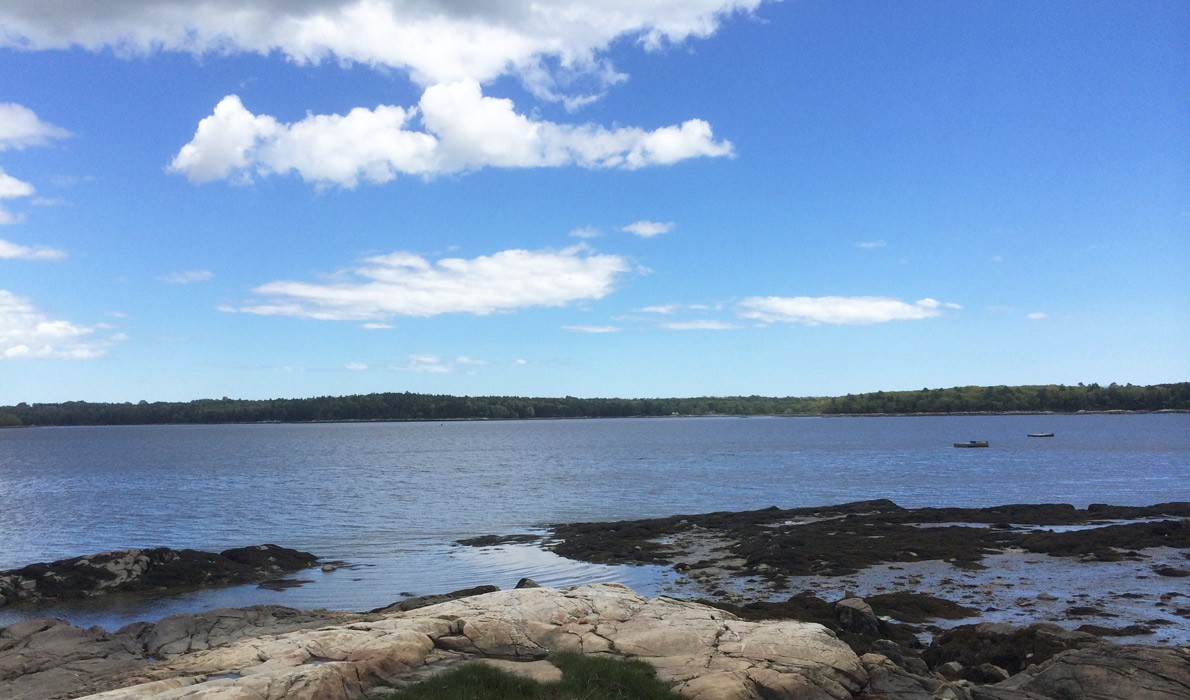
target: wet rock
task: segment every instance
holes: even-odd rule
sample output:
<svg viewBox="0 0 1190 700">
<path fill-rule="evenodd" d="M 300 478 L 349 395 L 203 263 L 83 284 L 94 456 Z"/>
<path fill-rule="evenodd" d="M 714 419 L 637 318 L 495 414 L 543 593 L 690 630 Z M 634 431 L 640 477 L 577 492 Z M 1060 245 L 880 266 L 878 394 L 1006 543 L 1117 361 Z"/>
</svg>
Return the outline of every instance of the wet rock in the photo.
<svg viewBox="0 0 1190 700">
<path fill-rule="evenodd" d="M 1168 566 L 1154 568 L 1155 573 L 1162 576 L 1171 577 L 1185 577 L 1190 576 L 1190 570 Z"/>
<path fill-rule="evenodd" d="M 22 600 L 75 599 L 95 596 L 113 592 L 157 592 L 211 586 L 256 582 L 315 566 L 318 560 L 314 555 L 269 544 L 231 549 L 218 553 L 160 548 L 121 550 L 31 565 L 17 569 L 0 572 L 0 605 Z"/>
<path fill-rule="evenodd" d="M 1154 634 L 1154 630 L 1150 627 L 1138 624 L 1128 625 L 1124 627 L 1115 628 L 1089 624 L 1086 624 L 1078 626 L 1077 631 L 1092 634 L 1101 637 L 1116 637 L 1141 636 Z"/>
<path fill-rule="evenodd" d="M 410 597 L 392 604 L 369 611 L 371 613 L 387 613 L 404 612 L 463 598 L 494 592 L 500 589 L 495 585 L 482 585 L 475 587 L 457 590 L 449 593 Z"/>
<path fill-rule="evenodd" d="M 532 579 L 526 577 L 519 580 L 515 586 L 516 589 L 529 588 L 538 588 L 542 586 Z"/>
<path fill-rule="evenodd" d="M 921 623 L 936 619 L 960 619 L 978 616 L 978 611 L 942 598 L 927 594 L 900 591 L 891 593 L 867 596 L 864 600 L 869 603 L 878 615 L 893 617 L 904 622 Z"/>
</svg>

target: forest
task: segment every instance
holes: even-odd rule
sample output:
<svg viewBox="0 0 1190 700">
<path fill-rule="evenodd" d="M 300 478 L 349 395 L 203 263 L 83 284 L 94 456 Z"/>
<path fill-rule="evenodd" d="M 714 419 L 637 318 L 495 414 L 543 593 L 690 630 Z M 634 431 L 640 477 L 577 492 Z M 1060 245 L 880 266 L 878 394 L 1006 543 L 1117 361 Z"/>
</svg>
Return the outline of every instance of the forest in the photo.
<svg viewBox="0 0 1190 700">
<path fill-rule="evenodd" d="M 853 394 L 833 397 L 773 397 L 751 396 L 680 398 L 586 398 L 476 397 L 389 392 L 347 396 L 257 400 L 223 398 L 176 402 L 105 403 L 78 401 L 0 406 L 0 427 L 106 425 L 247 423 L 278 422 L 486 420 L 715 415 L 757 415 L 790 416 L 956 414 L 1017 412 L 1030 413 L 1064 413 L 1126 411 L 1190 411 L 1190 382 L 1142 386 L 1109 384 L 961 387 Z"/>
</svg>

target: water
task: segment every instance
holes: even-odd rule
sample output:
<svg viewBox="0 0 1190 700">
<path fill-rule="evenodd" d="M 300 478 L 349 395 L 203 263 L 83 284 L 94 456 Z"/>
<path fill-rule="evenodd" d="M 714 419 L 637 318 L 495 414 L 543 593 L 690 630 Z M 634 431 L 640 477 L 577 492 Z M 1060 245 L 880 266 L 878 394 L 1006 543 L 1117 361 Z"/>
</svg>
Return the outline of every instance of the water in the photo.
<svg viewBox="0 0 1190 700">
<path fill-rule="evenodd" d="M 110 628 L 175 612 L 265 603 L 353 610 L 376 608 L 404 597 L 491 583 L 507 588 L 526 575 L 550 586 L 618 579 L 649 595 L 665 583 L 665 572 L 655 567 L 609 567 L 568 561 L 528 545 L 479 550 L 451 545 L 460 537 L 530 531 L 550 523 L 647 517 L 726 510 L 820 505 L 887 497 L 904 506 L 970 506 L 1046 502 L 1140 505 L 1190 498 L 1190 415 L 1128 415 L 859 418 L 684 418 L 551 421 L 45 428 L 0 431 L 0 569 L 126 547 L 163 546 L 215 550 L 270 541 L 352 564 L 334 572 L 308 571 L 298 575 L 311 583 L 280 592 L 245 586 L 147 600 L 133 597 L 38 608 L 0 608 L 0 625 L 47 613 Z M 954 450 L 952 441 L 990 440 L 990 449 Z M 1056 438 L 1026 438 L 1026 433 L 1051 431 Z"/>
</svg>

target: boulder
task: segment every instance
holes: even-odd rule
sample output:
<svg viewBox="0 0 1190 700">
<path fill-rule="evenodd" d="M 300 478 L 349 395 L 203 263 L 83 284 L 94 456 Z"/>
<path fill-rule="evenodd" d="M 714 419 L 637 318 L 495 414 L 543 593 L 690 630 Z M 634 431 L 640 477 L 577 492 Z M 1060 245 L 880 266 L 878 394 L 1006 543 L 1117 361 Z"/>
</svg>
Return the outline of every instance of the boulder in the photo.
<svg viewBox="0 0 1190 700">
<path fill-rule="evenodd" d="M 880 634 L 880 621 L 870 605 L 861 598 L 847 598 L 837 601 L 834 605 L 834 613 L 843 631 L 874 637 Z"/>
<path fill-rule="evenodd" d="M 940 634 L 922 654 L 923 658 L 932 669 L 953 660 L 968 668 L 976 668 L 985 662 L 1003 669 L 1010 674 L 1015 674 L 1032 664 L 1038 664 L 1063 651 L 1102 643 L 1097 636 L 1082 632 L 1071 631 L 1050 623 L 1037 623 L 1024 628 L 1002 623 L 980 623 L 955 627 Z"/>
</svg>

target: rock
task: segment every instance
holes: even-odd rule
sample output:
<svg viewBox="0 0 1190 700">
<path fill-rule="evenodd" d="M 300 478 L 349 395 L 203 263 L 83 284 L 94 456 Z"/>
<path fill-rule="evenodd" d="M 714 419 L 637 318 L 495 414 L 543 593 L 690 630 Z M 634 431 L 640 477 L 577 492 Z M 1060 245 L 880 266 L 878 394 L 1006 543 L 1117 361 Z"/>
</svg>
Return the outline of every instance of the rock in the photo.
<svg viewBox="0 0 1190 700">
<path fill-rule="evenodd" d="M 1153 700 L 1183 700 L 1190 695 L 1190 650 L 1184 648 L 1163 648 L 1133 645 L 1103 645 L 1062 652 L 1046 662 L 994 685 L 973 689 L 976 700 L 1005 700 L 1009 698 L 1032 697 L 1061 699 L 1076 698 L 1087 700 L 1118 700 L 1123 698 Z"/>
<path fill-rule="evenodd" d="M 933 700 L 939 696 L 937 693 L 945 683 L 936 679 L 910 673 L 881 654 L 869 653 L 861 656 L 861 661 L 870 678 L 869 683 L 856 698 L 887 700 Z"/>
<path fill-rule="evenodd" d="M 305 611 L 282 606 L 265 605 L 243 608 L 216 609 L 196 614 L 175 614 L 152 623 L 142 622 L 133 623 L 120 629 L 117 634 L 130 636 L 149 658 L 164 659 L 190 652 L 218 648 L 246 639 L 359 620 L 362 616 L 350 613 L 322 611 Z"/>
<path fill-rule="evenodd" d="M 962 673 L 962 678 L 976 684 L 993 684 L 1009 679 L 1009 673 L 1004 669 L 991 663 L 983 663 L 976 667 L 972 668 L 965 668 Z"/>
<path fill-rule="evenodd" d="M 532 579 L 526 577 L 519 580 L 515 586 L 516 589 L 531 588 L 538 588 L 542 586 Z"/>
<path fill-rule="evenodd" d="M 939 665 L 935 670 L 941 676 L 949 680 L 960 680 L 963 676 L 964 666 L 956 661 L 951 661 Z"/>
<path fill-rule="evenodd" d="M 98 628 L 84 630 L 60 620 L 47 619 L 24 622 L 0 628 L 0 696 L 8 700 L 52 700 L 58 698 L 77 697 L 81 689 L 125 673 L 145 669 L 149 665 L 136 641 L 127 635 L 109 634 Z"/>
<path fill-rule="evenodd" d="M 479 663 L 485 664 L 498 670 L 541 683 L 556 683 L 561 681 L 563 676 L 561 669 L 544 660 L 522 662 L 493 659 L 481 659 Z"/>
<path fill-rule="evenodd" d="M 1038 623 L 1023 628 L 1001 623 L 980 623 L 955 627 L 937 636 L 923 654 L 923 659 L 934 669 L 949 661 L 957 661 L 965 667 L 976 667 L 984 663 L 994 664 L 1013 675 L 1030 665 L 1040 663 L 1065 650 L 1104 643 L 1092 634 L 1070 631 L 1051 623 Z"/>
<path fill-rule="evenodd" d="M 0 573 L 0 606 L 20 600 L 76 599 L 116 592 L 156 592 L 209 586 L 256 582 L 314 566 L 317 562 L 315 555 L 270 544 L 226 550 L 217 554 L 188 549 L 174 550 L 169 548 L 127 549 L 32 565 Z"/>
<path fill-rule="evenodd" d="M 227 700 L 254 697 L 294 700 L 337 700 L 381 693 L 444 665 L 454 665 L 465 659 L 496 658 L 522 664 L 561 650 L 641 658 L 654 666 L 660 679 L 685 697 L 704 699 L 817 698 L 850 699 L 870 683 L 868 673 L 856 654 L 821 625 L 786 620 L 750 622 L 705 605 L 663 598 L 646 599 L 617 584 L 598 584 L 567 589 L 527 588 L 466 597 L 405 612 L 368 616 L 315 628 L 246 639 L 222 648 L 193 651 L 159 662 L 123 678 L 126 687 L 96 696 L 94 700 L 136 700 L 167 697 L 172 700 Z"/>
<path fill-rule="evenodd" d="M 423 596 L 410 597 L 384 607 L 374 609 L 368 612 L 375 613 L 391 613 L 409 611 L 466 597 L 494 592 L 500 589 L 495 585 L 482 585 L 470 588 L 462 589 L 443 594 L 435 594 Z"/>
<path fill-rule="evenodd" d="M 845 631 L 868 636 L 877 636 L 880 631 L 880 621 L 870 605 L 861 598 L 847 598 L 834 603 L 834 613 L 841 627 Z"/>
<path fill-rule="evenodd" d="M 334 564 L 326 563 L 321 566 L 321 571 L 328 573 L 332 572 L 337 570 L 337 568 Z"/>
</svg>

